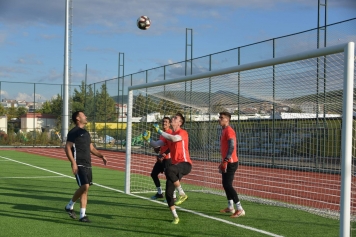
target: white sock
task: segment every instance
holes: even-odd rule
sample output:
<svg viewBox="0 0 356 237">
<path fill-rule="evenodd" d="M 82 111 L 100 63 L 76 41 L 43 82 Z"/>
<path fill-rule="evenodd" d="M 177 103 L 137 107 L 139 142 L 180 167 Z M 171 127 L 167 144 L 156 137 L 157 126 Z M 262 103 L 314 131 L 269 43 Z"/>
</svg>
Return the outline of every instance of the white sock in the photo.
<svg viewBox="0 0 356 237">
<path fill-rule="evenodd" d="M 80 218 L 86 217 L 85 216 L 86 208 L 80 208 Z"/>
<path fill-rule="evenodd" d="M 233 209 L 234 208 L 233 204 L 233 200 L 228 200 L 228 207 L 229 209 Z"/>
<path fill-rule="evenodd" d="M 157 190 L 158 194 L 162 194 L 162 190 L 161 187 L 157 187 Z"/>
<path fill-rule="evenodd" d="M 185 193 L 182 188 L 181 185 L 175 189 L 179 192 L 180 197 L 181 196 L 185 196 Z"/>
<path fill-rule="evenodd" d="M 237 210 L 241 211 L 242 210 L 243 210 L 242 206 L 240 202 L 239 202 L 235 204 L 237 205 L 236 206 Z"/>
<path fill-rule="evenodd" d="M 177 218 L 178 216 L 176 212 L 176 209 L 175 209 L 171 211 L 174 218 Z"/>
<path fill-rule="evenodd" d="M 71 200 L 70 200 L 66 207 L 68 209 L 72 210 L 74 207 L 75 202 L 74 202 Z"/>
<path fill-rule="evenodd" d="M 173 194 L 173 198 L 176 198 L 176 191 L 174 191 Z"/>
</svg>

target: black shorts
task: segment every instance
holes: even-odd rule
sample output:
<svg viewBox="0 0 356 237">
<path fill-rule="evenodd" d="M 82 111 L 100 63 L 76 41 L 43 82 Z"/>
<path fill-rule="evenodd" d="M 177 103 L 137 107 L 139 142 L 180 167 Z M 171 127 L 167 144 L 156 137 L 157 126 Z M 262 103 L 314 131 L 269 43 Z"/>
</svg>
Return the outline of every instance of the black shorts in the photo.
<svg viewBox="0 0 356 237">
<path fill-rule="evenodd" d="M 78 172 L 75 176 L 78 184 L 80 186 L 87 184 L 92 185 L 92 168 L 90 168 L 82 166 L 78 166 Z"/>
<path fill-rule="evenodd" d="M 182 177 L 190 173 L 192 168 L 191 164 L 187 162 L 182 162 L 174 165 L 173 164 L 166 168 L 165 172 L 166 178 L 170 180 L 173 183 L 177 181 L 182 179 Z"/>
</svg>

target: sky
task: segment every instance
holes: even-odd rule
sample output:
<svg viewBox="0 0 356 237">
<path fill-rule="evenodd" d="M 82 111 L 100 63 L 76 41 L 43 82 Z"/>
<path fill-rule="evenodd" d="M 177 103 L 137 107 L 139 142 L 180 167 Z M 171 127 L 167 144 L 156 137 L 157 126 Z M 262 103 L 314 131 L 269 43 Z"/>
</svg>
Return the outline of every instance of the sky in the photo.
<svg viewBox="0 0 356 237">
<path fill-rule="evenodd" d="M 118 77 L 118 63 L 119 53 L 124 53 L 124 75 L 185 60 L 186 29 L 192 29 L 193 40 L 192 49 L 194 58 L 285 35 L 316 28 L 318 19 L 318 0 L 182 0 L 178 1 L 162 0 L 72 0 L 73 11 L 72 26 L 71 79 L 73 84 L 79 84 L 87 78 L 88 84 Z M 49 86 L 37 87 L 33 93 L 33 85 L 29 83 L 63 84 L 65 16 L 65 0 L 48 1 L 38 0 L 0 0 L 0 83 L 1 98 L 8 98 L 20 100 L 31 100 L 35 94 L 38 100 L 46 100 L 51 96 L 43 92 L 50 91 Z M 356 0 L 327 0 L 327 25 L 356 17 Z M 136 21 L 140 15 L 147 15 L 151 20 L 151 27 L 145 31 L 137 28 Z M 4 82 L 24 82 L 21 84 Z M 24 85 L 28 91 L 21 89 Z M 54 86 L 56 91 L 60 87 Z"/>
</svg>

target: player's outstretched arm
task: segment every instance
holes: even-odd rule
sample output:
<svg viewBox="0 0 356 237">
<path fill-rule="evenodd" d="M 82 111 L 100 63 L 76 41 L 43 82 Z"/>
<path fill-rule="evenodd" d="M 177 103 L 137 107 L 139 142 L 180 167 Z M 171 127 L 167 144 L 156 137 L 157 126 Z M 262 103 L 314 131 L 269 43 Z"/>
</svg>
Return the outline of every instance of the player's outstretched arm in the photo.
<svg viewBox="0 0 356 237">
<path fill-rule="evenodd" d="M 153 126 L 157 132 L 158 133 L 168 140 L 175 142 L 181 141 L 182 139 L 183 138 L 179 135 L 172 135 L 165 132 L 164 132 L 160 129 L 158 124 L 153 124 Z"/>
<path fill-rule="evenodd" d="M 157 148 L 164 145 L 164 142 L 160 141 L 162 140 L 154 141 L 151 139 L 151 132 L 149 130 L 145 130 L 142 134 L 142 138 L 147 142 L 148 142 L 151 147 Z"/>
<path fill-rule="evenodd" d="M 155 148 L 160 147 L 165 145 L 165 143 L 161 140 L 153 141 L 152 139 L 150 142 L 150 146 Z"/>
</svg>

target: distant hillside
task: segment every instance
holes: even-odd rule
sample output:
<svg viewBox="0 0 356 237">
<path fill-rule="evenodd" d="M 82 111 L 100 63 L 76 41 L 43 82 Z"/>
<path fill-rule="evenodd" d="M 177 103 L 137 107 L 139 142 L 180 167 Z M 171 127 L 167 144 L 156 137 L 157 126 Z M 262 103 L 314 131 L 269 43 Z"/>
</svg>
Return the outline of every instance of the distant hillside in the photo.
<svg viewBox="0 0 356 237">
<path fill-rule="evenodd" d="M 319 101 L 320 99 L 324 100 L 324 96 L 325 98 L 326 103 L 329 103 L 342 102 L 343 98 L 343 90 L 336 90 L 334 91 L 330 91 L 325 93 L 325 96 L 323 92 L 319 92 Z M 292 98 L 285 101 L 287 101 L 291 102 L 298 101 L 316 101 L 317 99 L 317 94 L 313 94 L 309 95 Z M 355 95 L 355 90 L 354 92 L 354 97 Z"/>
<path fill-rule="evenodd" d="M 173 100 L 184 103 L 185 102 L 194 104 L 198 106 L 208 106 L 209 101 L 211 105 L 220 103 L 226 105 L 232 104 L 233 105 L 237 104 L 238 102 L 242 104 L 250 103 L 254 103 L 258 102 L 258 100 L 240 96 L 234 93 L 221 90 L 210 94 L 207 92 L 197 92 L 191 91 L 193 92 L 177 91 L 169 91 L 161 92 L 157 93 L 157 96 L 162 97 L 166 95 L 171 96 Z"/>
<path fill-rule="evenodd" d="M 128 98 L 128 96 L 126 95 L 122 96 L 112 96 L 111 98 L 117 103 L 127 104 Z"/>
</svg>

